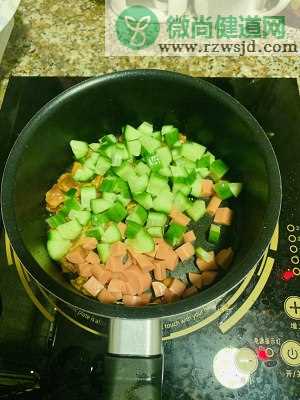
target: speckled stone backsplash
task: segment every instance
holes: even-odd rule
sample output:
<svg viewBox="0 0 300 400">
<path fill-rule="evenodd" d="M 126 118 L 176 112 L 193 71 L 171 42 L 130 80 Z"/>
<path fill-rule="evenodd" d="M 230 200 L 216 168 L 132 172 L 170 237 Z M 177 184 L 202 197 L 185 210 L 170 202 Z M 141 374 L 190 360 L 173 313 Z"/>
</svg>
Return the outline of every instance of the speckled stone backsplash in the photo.
<svg viewBox="0 0 300 400">
<path fill-rule="evenodd" d="M 199 76 L 275 77 L 299 77 L 299 57 L 164 57 L 104 57 L 105 8 L 105 0 L 66 0 L 62 1 L 54 0 L 22 0 L 15 17 L 15 26 L 0 68 L 1 76 L 5 78 L 10 75 L 79 76 L 90 76 L 119 70 L 139 68 L 161 68 Z"/>
</svg>

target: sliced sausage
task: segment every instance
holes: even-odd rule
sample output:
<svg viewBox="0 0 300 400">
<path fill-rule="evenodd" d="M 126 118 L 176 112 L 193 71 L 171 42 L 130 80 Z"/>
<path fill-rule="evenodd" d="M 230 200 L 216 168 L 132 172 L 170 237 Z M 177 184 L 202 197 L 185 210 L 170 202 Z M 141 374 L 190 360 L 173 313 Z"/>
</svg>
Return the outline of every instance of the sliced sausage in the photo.
<svg viewBox="0 0 300 400">
<path fill-rule="evenodd" d="M 61 175 L 59 179 L 58 180 L 58 187 L 64 192 L 68 192 L 70 189 L 79 187 L 78 186 L 78 185 L 73 179 L 72 175 L 70 173 L 66 173 L 62 175 Z"/>
<path fill-rule="evenodd" d="M 84 289 L 90 294 L 95 297 L 99 294 L 99 292 L 105 287 L 93 276 L 89 278 L 89 279 L 83 286 Z"/>
<path fill-rule="evenodd" d="M 128 306 L 138 306 L 142 304 L 140 296 L 130 295 L 124 295 L 123 298 L 123 303 Z"/>
<path fill-rule="evenodd" d="M 195 252 L 194 246 L 189 242 L 187 242 L 175 250 L 176 253 L 182 262 L 187 260 L 194 256 Z"/>
<path fill-rule="evenodd" d="M 116 299 L 113 293 L 109 292 L 105 287 L 98 295 L 97 298 L 101 303 L 106 304 L 114 304 L 116 301 Z"/>
<path fill-rule="evenodd" d="M 80 239 L 80 243 L 84 249 L 88 250 L 92 250 L 96 249 L 98 243 L 96 239 L 92 237 L 84 237 Z"/>
<path fill-rule="evenodd" d="M 91 269 L 93 275 L 98 281 L 104 285 L 107 283 L 112 279 L 112 275 L 111 271 L 104 269 L 98 266 L 96 267 L 92 266 Z"/>
<path fill-rule="evenodd" d="M 185 290 L 182 295 L 182 298 L 186 298 L 191 296 L 197 293 L 198 293 L 198 291 L 196 287 L 192 286 L 192 287 L 185 289 Z"/>
<path fill-rule="evenodd" d="M 219 197 L 215 196 L 213 196 L 210 201 L 208 205 L 206 210 L 209 215 L 214 216 L 216 212 L 220 206 L 222 202 L 222 201 Z"/>
<path fill-rule="evenodd" d="M 172 217 L 173 222 L 186 226 L 187 225 L 190 223 L 191 219 L 181 212 L 173 208 L 170 214 L 171 219 Z"/>
<path fill-rule="evenodd" d="M 167 288 L 162 282 L 152 282 L 152 287 L 156 298 L 157 297 L 162 297 L 164 294 Z"/>
<path fill-rule="evenodd" d="M 191 272 L 188 274 L 189 280 L 192 284 L 194 286 L 199 289 L 201 289 L 203 285 L 202 276 L 202 275 L 198 273 L 193 273 Z"/>
<path fill-rule="evenodd" d="M 78 271 L 79 275 L 85 278 L 88 278 L 92 276 L 93 275 L 92 272 L 91 264 L 85 262 L 83 263 L 77 264 L 78 266 Z"/>
<path fill-rule="evenodd" d="M 113 243 L 111 246 L 111 250 L 110 250 L 112 255 L 115 256 L 119 256 L 123 257 L 126 256 L 127 252 L 127 247 L 125 243 L 118 241 L 120 242 Z"/>
<path fill-rule="evenodd" d="M 214 188 L 213 181 L 209 179 L 203 179 L 201 183 L 201 196 L 206 197 L 211 197 L 213 194 L 214 196 Z"/>
<path fill-rule="evenodd" d="M 196 260 L 196 264 L 198 268 L 201 272 L 204 271 L 215 270 L 217 269 L 217 265 L 214 257 L 211 261 L 207 262 L 202 259 L 198 257 Z"/>
<path fill-rule="evenodd" d="M 231 264 L 233 259 L 234 253 L 231 247 L 230 248 L 224 249 L 219 252 L 216 256 L 216 261 L 218 265 L 222 268 L 226 270 Z"/>
<path fill-rule="evenodd" d="M 193 230 L 186 232 L 183 237 L 185 243 L 189 242 L 193 242 L 197 239 L 196 238 L 195 234 Z"/>
<path fill-rule="evenodd" d="M 233 212 L 230 208 L 226 207 L 222 207 L 224 208 L 219 208 L 216 212 L 214 220 L 215 223 L 223 225 L 227 225 L 227 226 L 231 225 L 233 216 Z"/>
<path fill-rule="evenodd" d="M 107 288 L 109 292 L 115 292 L 124 294 L 126 293 L 126 289 L 125 282 L 119 279 L 111 279 L 111 281 L 109 283 Z"/>
<path fill-rule="evenodd" d="M 86 262 L 92 264 L 100 264 L 100 259 L 97 253 L 93 252 L 94 251 L 89 251 L 89 252 L 85 259 Z"/>
<path fill-rule="evenodd" d="M 186 284 L 180 280 L 176 278 L 174 278 L 171 284 L 168 289 L 178 296 L 181 296 L 186 288 Z"/>
<path fill-rule="evenodd" d="M 70 262 L 77 264 L 84 263 L 85 261 L 86 254 L 81 247 L 76 247 L 76 248 L 72 250 L 66 255 L 66 259 Z"/>
<path fill-rule="evenodd" d="M 215 280 L 217 276 L 217 272 L 215 271 L 206 271 L 202 273 L 202 278 L 203 286 L 208 286 L 212 284 Z"/>
<path fill-rule="evenodd" d="M 51 209 L 55 209 L 61 204 L 64 202 L 65 198 L 64 192 L 61 190 L 57 184 L 55 184 L 46 194 L 46 200 L 47 206 Z"/>
</svg>

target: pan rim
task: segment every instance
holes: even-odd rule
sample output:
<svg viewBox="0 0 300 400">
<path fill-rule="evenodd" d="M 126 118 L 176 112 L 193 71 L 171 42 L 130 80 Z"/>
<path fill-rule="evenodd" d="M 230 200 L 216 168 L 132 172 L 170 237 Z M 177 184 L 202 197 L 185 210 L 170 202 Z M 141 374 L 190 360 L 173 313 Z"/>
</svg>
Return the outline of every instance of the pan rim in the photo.
<svg viewBox="0 0 300 400">
<path fill-rule="evenodd" d="M 151 69 L 138 69 L 117 72 L 88 79 L 68 89 L 57 96 L 40 109 L 31 119 L 22 130 L 9 154 L 4 170 L 1 187 L 1 208 L 3 223 L 14 250 L 22 262 L 26 266 L 29 273 L 38 283 L 43 288 L 71 307 L 87 311 L 92 314 L 108 317 L 133 318 L 131 319 L 168 317 L 193 311 L 230 291 L 242 281 L 253 266 L 258 262 L 270 241 L 280 214 L 282 189 L 279 167 L 274 150 L 262 127 L 250 112 L 233 97 L 209 82 L 176 72 Z M 172 304 L 150 306 L 139 308 L 116 305 L 105 305 L 93 299 L 88 298 L 65 287 L 47 274 L 35 260 L 27 249 L 17 229 L 14 207 L 9 206 L 13 203 L 13 189 L 12 180 L 17 170 L 17 161 L 21 155 L 23 146 L 30 136 L 32 127 L 42 122 L 45 115 L 45 111 L 54 110 L 69 97 L 93 87 L 117 79 L 138 79 L 173 79 L 184 84 L 189 85 L 195 89 L 202 90 L 213 98 L 220 101 L 233 112 L 240 111 L 241 117 L 255 132 L 255 139 L 260 142 L 260 147 L 263 153 L 267 171 L 270 191 L 269 196 L 269 203 L 265 215 L 262 231 L 258 233 L 257 239 L 252 245 L 243 261 L 248 265 L 248 269 L 236 271 L 233 283 L 224 289 L 224 278 L 206 290 L 194 296 Z M 226 276 L 230 278 L 230 271 Z"/>
</svg>

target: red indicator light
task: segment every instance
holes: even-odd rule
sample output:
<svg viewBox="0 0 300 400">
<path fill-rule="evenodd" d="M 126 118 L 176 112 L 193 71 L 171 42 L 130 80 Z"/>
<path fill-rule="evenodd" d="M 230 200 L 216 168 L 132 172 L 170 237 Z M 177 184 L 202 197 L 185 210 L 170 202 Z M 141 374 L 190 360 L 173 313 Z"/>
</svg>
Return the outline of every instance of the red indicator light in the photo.
<svg viewBox="0 0 300 400">
<path fill-rule="evenodd" d="M 292 272 L 294 271 L 286 270 L 288 271 L 284 271 L 282 274 L 282 279 L 285 281 L 289 281 L 295 277 L 294 273 Z"/>
<path fill-rule="evenodd" d="M 257 356 L 260 361 L 266 361 L 270 358 L 269 357 L 267 353 L 266 349 L 262 348 L 259 348 L 256 352 Z"/>
</svg>

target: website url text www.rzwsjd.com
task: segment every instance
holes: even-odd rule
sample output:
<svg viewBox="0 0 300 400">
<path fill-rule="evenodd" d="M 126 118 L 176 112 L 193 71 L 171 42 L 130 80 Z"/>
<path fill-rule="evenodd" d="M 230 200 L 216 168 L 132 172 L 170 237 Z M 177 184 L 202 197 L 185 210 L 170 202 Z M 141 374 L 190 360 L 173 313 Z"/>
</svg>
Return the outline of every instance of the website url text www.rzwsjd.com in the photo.
<svg viewBox="0 0 300 400">
<path fill-rule="evenodd" d="M 158 47 L 161 53 L 198 53 L 202 54 L 209 53 L 227 53 L 238 54 L 242 56 L 246 54 L 257 53 L 263 53 L 268 54 L 272 53 L 276 54 L 285 53 L 298 53 L 298 49 L 297 44 L 293 43 L 266 43 L 258 45 L 255 41 L 248 42 L 242 41 L 238 43 L 167 43 L 159 43 Z"/>
</svg>

